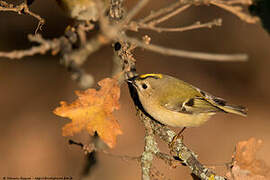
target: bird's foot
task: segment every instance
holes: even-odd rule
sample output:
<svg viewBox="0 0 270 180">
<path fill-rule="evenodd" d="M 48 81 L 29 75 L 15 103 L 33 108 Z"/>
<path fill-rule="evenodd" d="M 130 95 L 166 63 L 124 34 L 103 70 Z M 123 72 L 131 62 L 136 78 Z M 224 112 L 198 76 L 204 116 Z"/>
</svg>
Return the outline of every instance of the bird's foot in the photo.
<svg viewBox="0 0 270 180">
<path fill-rule="evenodd" d="M 183 129 L 182 127 L 182 130 L 176 135 L 175 135 L 169 145 L 169 149 L 173 149 L 174 146 L 176 141 L 177 141 L 178 137 L 179 139 L 180 137 L 182 142 L 184 139 L 184 137 L 182 133 L 183 133 L 186 128 L 185 126 Z"/>
</svg>

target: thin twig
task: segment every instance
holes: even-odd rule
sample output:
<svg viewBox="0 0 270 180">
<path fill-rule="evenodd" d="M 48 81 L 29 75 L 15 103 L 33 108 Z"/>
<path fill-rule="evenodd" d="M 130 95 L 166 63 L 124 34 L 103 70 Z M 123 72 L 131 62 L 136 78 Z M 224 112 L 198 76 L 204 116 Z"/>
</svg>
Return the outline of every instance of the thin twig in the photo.
<svg viewBox="0 0 270 180">
<path fill-rule="evenodd" d="M 169 13 L 170 12 L 180 5 L 181 5 L 181 2 L 179 1 L 176 2 L 164 8 L 162 8 L 155 12 L 152 12 L 147 16 L 138 21 L 140 23 L 146 23 L 146 22 L 151 20 L 152 19 L 156 18 L 162 15 L 163 14 Z"/>
<path fill-rule="evenodd" d="M 191 51 L 180 50 L 168 48 L 151 44 L 148 45 L 135 38 L 134 38 L 123 36 L 123 40 L 124 40 L 131 43 L 148 50 L 159 53 L 165 55 L 176 56 L 181 57 L 199 59 L 197 60 L 211 61 L 230 62 L 230 61 L 235 62 L 242 62 L 247 61 L 248 57 L 246 54 L 232 54 L 234 55 L 226 54 L 215 54 Z"/>
<path fill-rule="evenodd" d="M 94 151 L 100 152 L 111 157 L 118 158 L 124 161 L 129 161 L 127 160 L 135 161 L 133 160 L 140 162 L 141 157 L 139 156 L 132 156 L 126 155 L 114 154 L 107 151 L 102 148 L 103 149 L 96 147 L 95 143 L 91 143 L 87 145 L 82 144 L 84 143 L 74 141 L 70 139 L 69 142 L 70 145 L 75 145 L 79 146 L 83 150 L 85 154 L 89 154 Z"/>
<path fill-rule="evenodd" d="M 100 20 L 102 29 L 103 29 L 103 33 L 108 39 L 115 40 L 119 40 L 133 44 L 136 46 L 142 47 L 148 50 L 166 55 L 182 57 L 188 58 L 192 58 L 201 60 L 214 61 L 222 61 L 226 62 L 233 61 L 246 61 L 249 57 L 245 54 L 235 54 L 231 55 L 227 54 L 215 54 L 199 52 L 180 50 L 168 48 L 151 44 L 146 44 L 135 38 L 128 37 L 123 33 L 119 33 L 120 29 L 118 28 L 124 28 L 119 25 L 110 26 L 108 22 L 105 18 L 101 18 Z M 137 6 L 134 8 L 138 9 L 140 8 L 136 8 Z"/>
<path fill-rule="evenodd" d="M 14 50 L 10 52 L 0 52 L 0 57 L 3 57 L 11 59 L 20 59 L 27 56 L 33 56 L 37 54 L 44 54 L 50 50 L 54 50 L 55 51 L 60 48 L 60 41 L 56 40 L 47 40 L 43 39 L 41 35 L 37 34 L 38 35 L 29 35 L 28 38 L 31 42 L 37 42 L 41 44 L 38 46 L 34 46 L 29 49 L 25 50 Z"/>
<path fill-rule="evenodd" d="M 218 1 L 212 0 L 214 1 L 210 1 L 210 4 L 214 5 L 230 12 L 238 17 L 242 20 L 248 23 L 252 23 L 253 24 L 258 22 L 259 20 L 259 18 L 258 17 L 254 17 L 247 14 L 241 11 L 242 7 L 238 6 L 232 6 L 228 4 L 228 5 L 224 3 Z"/>
<path fill-rule="evenodd" d="M 163 22 L 182 12 L 192 6 L 189 4 L 182 6 L 168 14 L 158 19 L 152 21 L 146 24 L 148 24 L 154 26 Z"/>
<path fill-rule="evenodd" d="M 93 53 L 100 49 L 103 45 L 108 43 L 111 42 L 102 35 L 97 35 L 96 37 L 86 42 L 85 43 L 80 49 L 72 51 L 69 55 L 69 59 L 78 66 L 80 66 L 86 61 L 88 56 Z"/>
<path fill-rule="evenodd" d="M 0 1 L 0 11 L 8 11 L 15 12 L 19 14 L 27 14 L 35 18 L 39 21 L 38 25 L 35 31 L 35 35 L 37 32 L 37 31 L 41 29 L 42 25 L 44 25 L 45 21 L 45 19 L 40 16 L 40 15 L 33 12 L 29 10 L 29 8 L 26 2 L 24 2 L 16 6 L 12 5 L 14 4 L 9 4 L 4 1 Z"/>
<path fill-rule="evenodd" d="M 104 150 L 102 152 L 107 155 L 111 157 L 118 158 L 124 161 L 135 161 L 140 162 L 141 160 L 141 156 L 135 156 L 123 155 L 115 154 L 108 152 Z"/>
<path fill-rule="evenodd" d="M 136 5 L 126 16 L 120 24 L 121 24 L 121 26 L 125 25 L 126 24 L 136 15 L 137 15 L 138 12 L 144 7 L 145 7 L 145 5 L 150 1 L 148 0 L 140 0 Z"/>
<path fill-rule="evenodd" d="M 139 24 L 138 23 L 137 28 L 143 29 L 147 29 L 156 31 L 160 33 L 161 32 L 181 32 L 191 30 L 203 28 L 212 28 L 214 26 L 221 26 L 222 24 L 222 20 L 220 17 L 219 19 L 215 19 L 212 21 L 205 23 L 203 23 L 197 22 L 191 25 L 185 27 L 171 28 L 157 27 L 146 24 Z"/>
<path fill-rule="evenodd" d="M 253 4 L 252 3 L 252 0 L 233 0 L 227 1 L 227 0 L 223 2 L 230 5 L 236 4 L 249 5 Z"/>
</svg>

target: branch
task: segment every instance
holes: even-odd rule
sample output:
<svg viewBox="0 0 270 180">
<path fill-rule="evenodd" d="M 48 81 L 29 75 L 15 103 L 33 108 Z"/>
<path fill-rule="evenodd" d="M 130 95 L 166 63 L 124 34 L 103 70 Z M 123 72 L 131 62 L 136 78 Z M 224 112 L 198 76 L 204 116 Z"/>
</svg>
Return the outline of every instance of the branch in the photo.
<svg viewBox="0 0 270 180">
<path fill-rule="evenodd" d="M 36 34 L 37 32 L 37 31 L 41 29 L 41 28 L 45 23 L 45 19 L 43 18 L 39 15 L 29 10 L 29 8 L 26 2 L 24 2 L 16 6 L 12 4 L 8 4 L 8 3 L 2 0 L 0 0 L 0 11 L 8 11 L 15 12 L 19 14 L 27 14 L 35 18 L 39 21 L 38 25 L 35 31 Z"/>
<path fill-rule="evenodd" d="M 146 22 L 158 17 L 164 14 L 168 13 L 172 11 L 177 7 L 182 4 L 180 3 L 182 2 L 178 1 L 174 2 L 176 3 L 171 4 L 164 8 L 162 8 L 155 12 L 156 11 L 152 11 L 149 15 L 138 21 L 140 23 L 146 23 Z"/>
<path fill-rule="evenodd" d="M 147 118 L 143 113 L 140 113 L 141 116 L 140 117 L 143 123 L 144 123 L 145 131 L 145 138 L 144 136 L 145 141 L 144 152 L 142 153 L 141 160 L 142 179 L 143 180 L 150 180 L 150 178 L 151 172 L 150 172 L 152 164 L 152 161 L 154 157 L 154 155 L 158 153 L 159 151 L 159 150 L 157 146 L 157 142 L 155 140 L 153 131 L 151 125 L 151 119 Z"/>
<path fill-rule="evenodd" d="M 191 8 L 191 4 L 187 4 L 187 5 L 182 6 L 168 14 L 158 19 L 152 21 L 147 24 L 154 26 L 163 22 L 167 20 L 168 20 L 174 16 L 175 16 L 180 13 L 189 8 L 190 6 Z"/>
<path fill-rule="evenodd" d="M 0 52 L 0 57 L 3 57 L 11 59 L 20 59 L 27 56 L 32 56 L 38 54 L 44 54 L 50 50 L 58 51 L 61 43 L 60 40 L 55 39 L 53 40 L 47 40 L 43 39 L 41 35 L 39 34 L 35 35 L 28 35 L 28 37 L 29 41 L 34 42 L 36 42 L 40 44 L 39 46 L 34 46 L 29 49 L 25 50 L 16 50 L 9 52 Z"/>
<path fill-rule="evenodd" d="M 214 5 L 223 9 L 230 12 L 238 17 L 242 20 L 248 23 L 252 23 L 253 24 L 259 22 L 259 18 L 258 17 L 254 17 L 250 15 L 243 12 L 242 11 L 242 7 L 238 6 L 232 6 L 227 2 L 225 2 L 217 0 L 214 0 L 210 1 L 210 4 Z M 239 4 L 240 2 L 244 3 L 247 1 L 243 0 L 242 1 L 238 1 Z"/>
<path fill-rule="evenodd" d="M 81 66 L 87 59 L 89 55 L 97 51 L 104 45 L 109 43 L 110 41 L 107 39 L 102 35 L 97 35 L 96 37 L 86 42 L 85 43 L 80 49 L 72 51 L 68 56 L 69 60 L 76 64 L 77 66 Z"/>
<path fill-rule="evenodd" d="M 185 27 L 173 28 L 169 28 L 157 27 L 153 26 L 150 24 L 143 24 L 131 25 L 132 30 L 143 29 L 147 29 L 156 31 L 160 33 L 163 32 L 181 32 L 191 30 L 203 28 L 212 28 L 214 26 L 221 26 L 222 24 L 222 20 L 220 17 L 219 19 L 215 19 L 212 21 L 205 23 L 197 22 L 191 25 Z"/>
<path fill-rule="evenodd" d="M 121 27 L 121 26 L 125 25 L 129 22 L 130 22 L 131 19 L 136 15 L 137 15 L 137 13 L 150 1 L 148 0 L 140 0 L 132 10 L 131 10 L 120 24 L 119 26 Z"/>
<path fill-rule="evenodd" d="M 236 4 L 249 5 L 253 4 L 252 3 L 252 0 L 229 0 L 231 1 L 226 1 L 226 3 L 231 5 Z"/>
<path fill-rule="evenodd" d="M 172 152 L 176 154 L 182 161 L 185 164 L 191 169 L 192 173 L 198 177 L 203 180 L 207 180 L 211 179 L 216 180 L 225 180 L 226 178 L 219 176 L 216 175 L 215 172 L 207 168 L 197 159 L 197 155 L 184 144 L 183 143 L 180 139 L 177 139 L 176 142 L 172 148 Z M 172 141 L 176 134 L 176 133 L 167 127 L 159 124 L 157 122 L 151 121 L 151 126 L 155 134 L 156 135 L 160 137 L 163 141 L 169 145 Z"/>
<path fill-rule="evenodd" d="M 159 53 L 165 55 L 175 56 L 188 58 L 192 58 L 200 60 L 211 61 L 230 62 L 243 62 L 247 60 L 248 58 L 249 57 L 245 54 L 236 54 L 232 55 L 226 54 L 215 54 L 191 51 L 180 50 L 168 48 L 156 45 L 150 44 L 149 45 L 144 43 L 139 40 L 138 39 L 125 36 L 122 36 L 123 40 L 124 40 L 130 43 L 135 44 L 138 46 L 151 51 Z"/>
<path fill-rule="evenodd" d="M 105 150 L 107 146 L 102 140 L 101 141 L 98 135 L 93 137 L 91 141 L 92 141 L 91 143 L 86 145 L 80 142 L 77 142 L 73 140 L 69 139 L 69 145 L 74 145 L 78 146 L 83 150 L 84 154 L 90 154 L 93 152 L 100 152 L 111 157 L 118 158 L 124 161 L 135 161 L 140 162 L 141 157 L 139 156 L 132 156 L 126 155 L 114 154 L 109 152 Z"/>
<path fill-rule="evenodd" d="M 226 54 L 215 54 L 199 52 L 180 50 L 173 49 L 159 46 L 150 44 L 146 44 L 135 38 L 132 38 L 125 35 L 124 31 L 120 32 L 122 27 L 123 29 L 125 24 L 123 22 L 116 25 L 111 26 L 105 18 L 101 16 L 100 21 L 102 29 L 103 34 L 109 39 L 116 41 L 119 40 L 130 43 L 136 46 L 139 46 L 143 48 L 148 50 L 166 55 L 197 59 L 211 61 L 227 61 L 225 62 L 234 61 L 246 61 L 249 57 L 245 54 L 236 54 L 232 55 Z M 130 12 L 138 12 L 139 8 L 137 7 L 142 7 L 142 5 L 138 5 Z M 171 14 L 170 15 L 166 17 L 171 17 L 173 13 L 169 13 Z M 146 1 L 142 0 L 141 3 Z M 180 8 L 182 12 L 183 9 Z M 204 2 L 203 0 L 200 1 Z M 132 14 L 130 17 L 133 16 Z M 160 22 L 162 21 L 157 21 Z"/>
</svg>

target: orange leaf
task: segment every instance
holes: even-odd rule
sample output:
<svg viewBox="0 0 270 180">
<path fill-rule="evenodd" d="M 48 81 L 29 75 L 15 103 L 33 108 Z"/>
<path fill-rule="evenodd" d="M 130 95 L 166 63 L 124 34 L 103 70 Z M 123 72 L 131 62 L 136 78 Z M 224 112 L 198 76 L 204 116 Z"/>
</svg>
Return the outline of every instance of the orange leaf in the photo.
<svg viewBox="0 0 270 180">
<path fill-rule="evenodd" d="M 73 122 L 67 124 L 63 127 L 62 132 L 63 136 L 70 136 L 83 130 L 86 129 L 91 136 L 96 131 L 100 137 L 109 147 L 113 148 L 116 143 L 116 136 L 122 134 L 122 132 L 118 123 L 115 118 L 112 114 L 113 111 L 119 109 L 119 105 L 120 89 L 116 79 L 106 78 L 98 82 L 100 88 L 99 90 L 93 89 L 89 89 L 85 91 L 81 92 L 75 92 L 78 97 L 75 101 L 68 105 L 66 102 L 60 102 L 61 106 L 56 108 L 54 111 L 55 114 L 62 117 L 66 117 L 70 118 Z"/>
<path fill-rule="evenodd" d="M 236 150 L 234 156 L 233 168 L 232 168 L 230 173 L 227 174 L 230 179 L 239 180 L 264 180 L 269 179 L 269 171 L 270 169 L 263 160 L 261 160 L 257 159 L 256 155 L 258 151 L 262 146 L 262 140 L 258 140 L 254 138 L 250 138 L 249 140 L 245 141 L 238 142 L 236 146 Z"/>
</svg>

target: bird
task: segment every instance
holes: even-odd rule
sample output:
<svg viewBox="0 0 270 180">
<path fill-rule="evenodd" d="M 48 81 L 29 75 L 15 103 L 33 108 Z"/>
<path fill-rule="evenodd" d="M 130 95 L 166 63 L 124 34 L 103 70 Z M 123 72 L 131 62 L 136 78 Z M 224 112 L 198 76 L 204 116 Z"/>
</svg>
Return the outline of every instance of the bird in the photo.
<svg viewBox="0 0 270 180">
<path fill-rule="evenodd" d="M 235 114 L 242 116 L 247 116 L 247 109 L 243 106 L 228 104 L 226 100 L 212 95 L 192 85 L 174 77 L 168 75 L 162 74 L 151 73 L 147 74 L 138 75 L 134 77 L 127 80 L 130 85 L 134 88 L 137 95 L 140 103 L 144 111 L 154 119 L 162 124 L 167 125 L 173 127 L 183 127 L 182 131 L 187 127 L 196 127 L 200 126 L 209 120 L 210 117 L 218 112 L 230 113 Z"/>
</svg>

